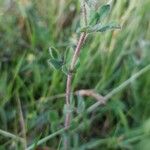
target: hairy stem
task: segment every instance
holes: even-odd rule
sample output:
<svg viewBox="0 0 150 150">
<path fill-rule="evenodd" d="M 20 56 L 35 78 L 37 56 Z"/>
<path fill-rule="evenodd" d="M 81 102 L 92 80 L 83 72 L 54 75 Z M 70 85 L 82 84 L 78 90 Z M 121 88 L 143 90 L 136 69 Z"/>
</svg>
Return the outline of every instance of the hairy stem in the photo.
<svg viewBox="0 0 150 150">
<path fill-rule="evenodd" d="M 71 94 L 71 87 L 73 75 L 73 73 L 75 69 L 76 63 L 78 59 L 80 52 L 82 46 L 87 37 L 87 33 L 82 33 L 80 36 L 80 37 L 78 42 L 74 53 L 72 59 L 69 70 L 67 77 L 66 90 L 66 103 L 67 111 L 65 115 L 65 127 L 67 130 L 70 126 L 71 122 L 71 108 L 70 104 Z M 86 11 L 85 4 L 84 2 L 83 8 L 83 12 L 85 25 L 87 25 L 87 16 Z M 67 136 L 64 140 L 64 149 L 67 150 L 68 150 L 69 147 L 68 146 L 69 142 L 68 144 L 68 140 Z"/>
<path fill-rule="evenodd" d="M 66 92 L 66 105 L 68 109 L 70 110 L 70 104 L 71 90 L 71 86 L 73 75 L 72 71 L 73 72 L 78 58 L 80 53 L 81 47 L 83 44 L 87 36 L 87 35 L 86 33 L 82 33 L 80 37 L 76 48 L 72 59 L 68 75 L 67 76 Z M 66 113 L 65 122 L 65 126 L 67 129 L 69 125 L 70 127 L 71 116 L 71 112 L 69 111 Z"/>
<path fill-rule="evenodd" d="M 68 75 L 67 76 L 66 91 L 66 103 L 67 111 L 65 115 L 66 115 L 65 118 L 65 127 L 67 130 L 70 126 L 71 122 L 71 108 L 70 104 L 71 92 L 71 85 L 73 76 L 73 72 L 75 68 L 76 63 L 80 53 L 81 47 L 83 44 L 87 36 L 87 34 L 86 33 L 82 33 L 80 37 L 76 48 L 72 59 Z M 67 136 L 64 140 L 64 149 L 67 150 L 68 150 L 68 140 Z"/>
</svg>

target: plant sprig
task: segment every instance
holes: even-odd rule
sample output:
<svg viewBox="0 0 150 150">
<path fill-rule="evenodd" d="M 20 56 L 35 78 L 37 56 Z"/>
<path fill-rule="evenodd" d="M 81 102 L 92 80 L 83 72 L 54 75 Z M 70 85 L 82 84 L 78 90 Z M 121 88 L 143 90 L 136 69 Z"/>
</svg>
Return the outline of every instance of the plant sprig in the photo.
<svg viewBox="0 0 150 150">
<path fill-rule="evenodd" d="M 73 73 L 74 75 L 76 67 L 80 54 L 81 48 L 84 43 L 86 39 L 90 32 L 91 33 L 100 32 L 104 32 L 111 29 L 120 29 L 120 26 L 115 23 L 108 23 L 104 24 L 102 23 L 103 19 L 107 17 L 110 11 L 110 7 L 111 8 L 109 4 L 106 4 L 100 7 L 96 10 L 94 8 L 91 4 L 91 1 L 89 0 L 84 0 L 83 2 L 82 9 L 83 15 L 81 19 L 82 20 L 84 21 L 84 25 L 78 30 L 80 34 L 80 38 L 79 39 L 76 47 L 72 54 L 71 51 L 66 51 L 65 57 L 61 57 L 55 48 L 50 48 L 50 55 L 51 57 L 48 62 L 56 69 L 60 69 L 67 75 L 66 88 L 66 103 L 64 107 L 65 123 L 64 122 L 65 129 L 68 129 L 71 123 L 72 106 L 71 105 L 71 92 L 72 94 L 71 88 L 73 77 Z M 69 145 L 67 138 L 65 138 L 64 141 L 64 149 L 67 150 L 68 150 L 68 143 Z"/>
</svg>

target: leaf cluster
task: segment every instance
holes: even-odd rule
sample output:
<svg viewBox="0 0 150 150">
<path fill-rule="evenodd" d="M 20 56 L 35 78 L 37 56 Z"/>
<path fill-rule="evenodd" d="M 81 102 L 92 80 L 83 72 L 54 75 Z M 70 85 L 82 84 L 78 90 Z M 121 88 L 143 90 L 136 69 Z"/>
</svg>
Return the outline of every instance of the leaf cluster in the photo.
<svg viewBox="0 0 150 150">
<path fill-rule="evenodd" d="M 109 4 L 107 4 L 103 5 L 96 10 L 95 10 L 93 5 L 91 1 L 92 0 L 85 0 L 84 3 L 86 5 L 84 5 L 86 13 L 87 16 L 84 16 L 80 19 L 82 20 L 86 19 L 84 17 L 86 17 L 87 19 L 87 25 L 80 28 L 79 31 L 81 34 L 82 32 L 87 33 L 104 32 L 108 30 L 115 29 L 120 29 L 121 27 L 117 24 L 113 22 L 108 23 L 104 24 L 102 23 L 103 19 L 105 19 L 108 15 L 110 11 L 111 8 Z M 67 49 L 62 57 L 58 52 L 56 48 L 52 47 L 50 47 L 49 50 L 50 55 L 50 59 L 48 61 L 49 64 L 54 68 L 58 70 L 60 70 L 61 69 L 67 76 L 68 72 L 73 72 L 76 70 L 69 70 L 69 68 L 74 51 L 72 48 Z M 76 69 L 79 64 L 79 59 L 76 64 Z"/>
<path fill-rule="evenodd" d="M 107 4 L 103 5 L 96 10 L 94 10 L 91 4 L 91 1 L 90 0 L 86 0 L 85 3 L 85 5 L 87 13 L 86 12 L 87 16 L 86 15 L 88 22 L 89 23 L 85 26 L 80 28 L 79 31 L 80 32 L 92 33 L 95 32 L 104 32 L 108 30 L 115 29 L 119 29 L 121 28 L 117 23 L 113 22 L 108 23 L 104 24 L 102 22 L 108 15 L 110 11 L 111 7 L 110 4 Z M 82 20 L 85 18 L 81 18 Z"/>
</svg>

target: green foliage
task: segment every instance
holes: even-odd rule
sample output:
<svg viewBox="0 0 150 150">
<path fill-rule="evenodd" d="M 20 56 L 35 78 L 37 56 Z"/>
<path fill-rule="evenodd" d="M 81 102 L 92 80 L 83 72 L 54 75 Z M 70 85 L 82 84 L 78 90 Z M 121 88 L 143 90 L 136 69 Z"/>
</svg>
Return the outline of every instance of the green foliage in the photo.
<svg viewBox="0 0 150 150">
<path fill-rule="evenodd" d="M 87 26 L 83 27 L 82 27 L 77 31 L 80 32 L 92 33 L 95 32 L 104 32 L 111 29 L 121 29 L 121 27 L 115 23 L 110 23 L 104 24 L 102 23 L 103 19 L 105 19 L 108 15 L 110 11 L 110 5 L 108 4 L 102 6 L 97 9 L 99 10 L 93 10 L 94 9 L 90 8 L 91 6 L 89 1 L 87 1 L 89 8 L 90 9 L 93 9 L 90 11 L 88 12 L 91 13 L 90 16 L 86 16 L 89 17 L 90 20 Z M 83 17 L 82 20 L 84 19 Z"/>
<path fill-rule="evenodd" d="M 111 5 L 107 4 L 105 5 L 104 5 L 98 8 L 98 10 L 93 13 L 89 24 L 92 25 L 98 24 L 97 23 L 102 21 L 102 19 L 104 19 L 108 14 L 110 10 L 110 6 Z"/>
<path fill-rule="evenodd" d="M 59 59 L 58 49 L 57 51 L 54 47 L 50 47 L 49 50 L 49 51 L 51 58 L 55 59 Z"/>
<path fill-rule="evenodd" d="M 86 4 L 83 6 L 86 12 L 86 16 L 84 16 L 80 19 L 83 20 L 85 19 L 84 17 L 88 17 L 86 19 L 87 19 L 90 20 L 88 24 L 89 25 L 80 29 L 79 28 L 79 32 L 93 33 L 94 32 L 104 32 L 111 29 L 120 29 L 120 26 L 115 23 L 109 23 L 104 25 L 101 23 L 102 19 L 104 19 L 108 14 L 110 10 L 110 5 L 108 4 L 102 6 L 97 9 L 99 10 L 93 10 L 93 8 L 91 2 L 92 1 L 86 1 L 82 3 Z M 48 62 L 50 64 L 56 69 L 60 69 L 61 68 L 63 73 L 67 75 L 69 71 L 70 63 L 71 65 L 71 60 L 74 54 L 74 52 L 71 47 L 67 49 L 64 54 L 63 61 L 58 59 L 63 58 L 59 56 L 58 52 L 54 47 L 50 47 L 49 49 L 50 57 L 53 59 L 49 59 Z M 79 65 L 79 59 L 76 64 L 76 69 Z M 76 70 L 72 70 L 70 71 L 74 71 Z M 88 9 L 87 7 L 88 5 Z"/>
<path fill-rule="evenodd" d="M 85 32 L 89 33 L 98 32 L 104 32 L 108 30 L 115 29 L 121 29 L 121 27 L 115 23 L 110 23 L 105 25 L 99 24 L 94 25 L 96 26 L 88 26 L 84 28 L 81 29 L 80 32 Z"/>
<path fill-rule="evenodd" d="M 108 24 L 107 24 L 103 26 L 99 25 L 101 26 L 97 26 L 94 28 L 96 32 L 104 32 L 111 29 L 121 29 L 121 27 L 115 23 L 110 23 Z"/>
<path fill-rule="evenodd" d="M 63 61 L 61 60 L 53 59 L 49 59 L 48 62 L 54 69 L 61 69 L 63 65 Z"/>
<path fill-rule="evenodd" d="M 55 69 L 61 69 L 64 63 L 60 56 L 58 52 L 54 47 L 50 47 L 49 50 L 51 60 L 50 58 L 48 61 L 48 63 Z"/>
<path fill-rule="evenodd" d="M 65 28 L 61 28 L 56 22 L 61 20 L 60 15 L 70 18 L 68 14 L 72 1 L 67 1 L 63 2 L 59 5 L 56 0 L 30 1 L 33 5 L 27 15 L 24 23 L 21 13 L 16 5 L 7 5 L 9 1 L 0 0 L 0 87 L 0 129 L 7 131 L 17 136 L 22 136 L 19 115 L 16 104 L 16 92 L 20 99 L 24 117 L 29 148 L 34 149 L 34 144 L 40 143 L 41 148 L 47 146 L 51 149 L 57 149 L 60 142 L 60 149 L 63 143 L 59 141 L 64 132 L 63 124 L 64 118 L 62 110 L 64 104 L 64 95 L 66 78 L 63 74 L 48 67 L 46 60 L 53 59 L 49 54 L 47 49 L 50 44 L 57 47 L 59 56 L 57 60 L 60 61 L 67 66 L 66 61 L 60 54 L 64 55 L 66 46 L 74 49 L 77 38 L 77 34 L 73 33 L 79 26 L 78 10 L 72 23 Z M 111 32 L 106 32 L 102 34 L 91 34 L 87 40 L 87 44 L 82 47 L 80 58 L 80 65 L 73 81 L 73 85 L 72 90 L 93 88 L 102 95 L 106 95 L 125 81 L 131 76 L 146 66 L 150 64 L 149 54 L 150 40 L 149 34 L 150 32 L 149 22 L 150 14 L 150 0 L 131 0 L 119 1 L 113 2 L 111 13 L 106 17 L 102 18 L 102 22 L 96 23 L 104 26 L 103 18 L 106 23 L 115 20 L 120 24 L 123 24 L 123 30 L 114 34 Z M 72 127 L 68 131 L 69 136 L 71 143 L 71 149 L 92 149 L 96 150 L 103 149 L 133 149 L 145 150 L 149 149 L 149 140 L 150 131 L 149 126 L 150 114 L 149 103 L 150 72 L 148 71 L 133 82 L 125 89 L 120 91 L 114 96 L 110 100 L 105 106 L 98 107 L 91 114 L 77 118 L 72 123 Z M 21 143 L 0 134 L 0 149 L 5 150 L 21 150 Z M 96 102 L 94 98 L 84 96 L 85 110 Z M 78 97 L 74 96 L 72 107 L 78 106 Z M 85 113 L 77 113 L 75 109 L 71 114 L 76 118 Z M 74 0 L 73 6 L 79 10 L 78 1 Z M 90 12 L 94 12 L 94 7 L 89 3 L 88 7 L 92 7 Z M 59 70 L 63 69 L 66 74 L 67 72 L 63 65 Z M 53 121 L 53 127 L 50 125 Z M 95 26 L 96 24 L 87 26 Z"/>
<path fill-rule="evenodd" d="M 67 75 L 69 71 L 67 66 L 65 65 L 63 65 L 62 68 L 62 72 L 66 75 Z"/>
<path fill-rule="evenodd" d="M 74 54 L 74 50 L 71 48 L 66 49 L 65 53 L 62 55 L 61 55 L 57 52 L 59 51 L 54 48 L 49 48 L 49 51 L 51 59 L 48 60 L 48 62 L 54 69 L 59 70 L 61 69 L 64 74 L 67 75 L 69 73 L 69 69 L 71 62 L 71 60 Z M 75 65 L 75 70 L 71 71 L 74 72 L 75 72 L 75 71 L 79 66 L 80 64 L 79 57 Z"/>
</svg>

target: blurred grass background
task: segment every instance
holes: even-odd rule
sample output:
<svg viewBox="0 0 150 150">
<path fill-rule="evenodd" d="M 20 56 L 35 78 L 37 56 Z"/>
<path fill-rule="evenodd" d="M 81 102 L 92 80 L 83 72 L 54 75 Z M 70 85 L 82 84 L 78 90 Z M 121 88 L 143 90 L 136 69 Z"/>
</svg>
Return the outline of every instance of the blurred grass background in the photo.
<svg viewBox="0 0 150 150">
<path fill-rule="evenodd" d="M 79 26 L 80 12 L 80 5 L 78 0 L 0 0 L 0 129 L 18 135 L 22 136 L 20 121 L 20 115 L 18 101 L 20 100 L 25 122 L 28 146 L 41 138 L 53 133 L 63 127 L 63 114 L 62 110 L 64 103 L 64 98 L 52 99 L 63 92 L 64 94 L 66 77 L 61 71 L 54 71 L 47 63 L 49 56 L 48 48 L 52 45 L 58 48 L 60 53 L 63 53 L 67 47 L 75 47 L 79 35 L 75 32 Z M 150 0 L 114 0 L 112 9 L 108 20 L 115 20 L 122 25 L 122 31 L 114 31 L 93 35 L 89 37 L 81 52 L 80 61 L 80 66 L 73 82 L 73 90 L 86 89 L 94 89 L 100 94 L 105 95 L 122 83 L 135 73 L 150 64 Z M 81 122 L 85 122 L 84 127 L 78 131 L 74 130 L 79 127 L 76 125 L 70 134 L 71 144 L 71 149 L 91 149 L 95 150 L 112 149 L 150 150 L 150 71 L 148 71 L 126 88 L 111 98 L 107 105 L 98 108 L 90 115 L 86 115 Z M 11 150 L 22 149 L 20 143 L 4 136 L 0 135 L 0 150 Z M 62 146 L 60 136 L 57 136 L 43 144 L 42 147 L 47 146 L 51 149 L 59 149 L 58 145 Z M 91 98 L 83 98 L 86 104 L 86 108 L 96 102 Z M 102 0 L 100 4 L 107 2 Z M 77 97 L 73 98 L 76 102 Z"/>
</svg>

